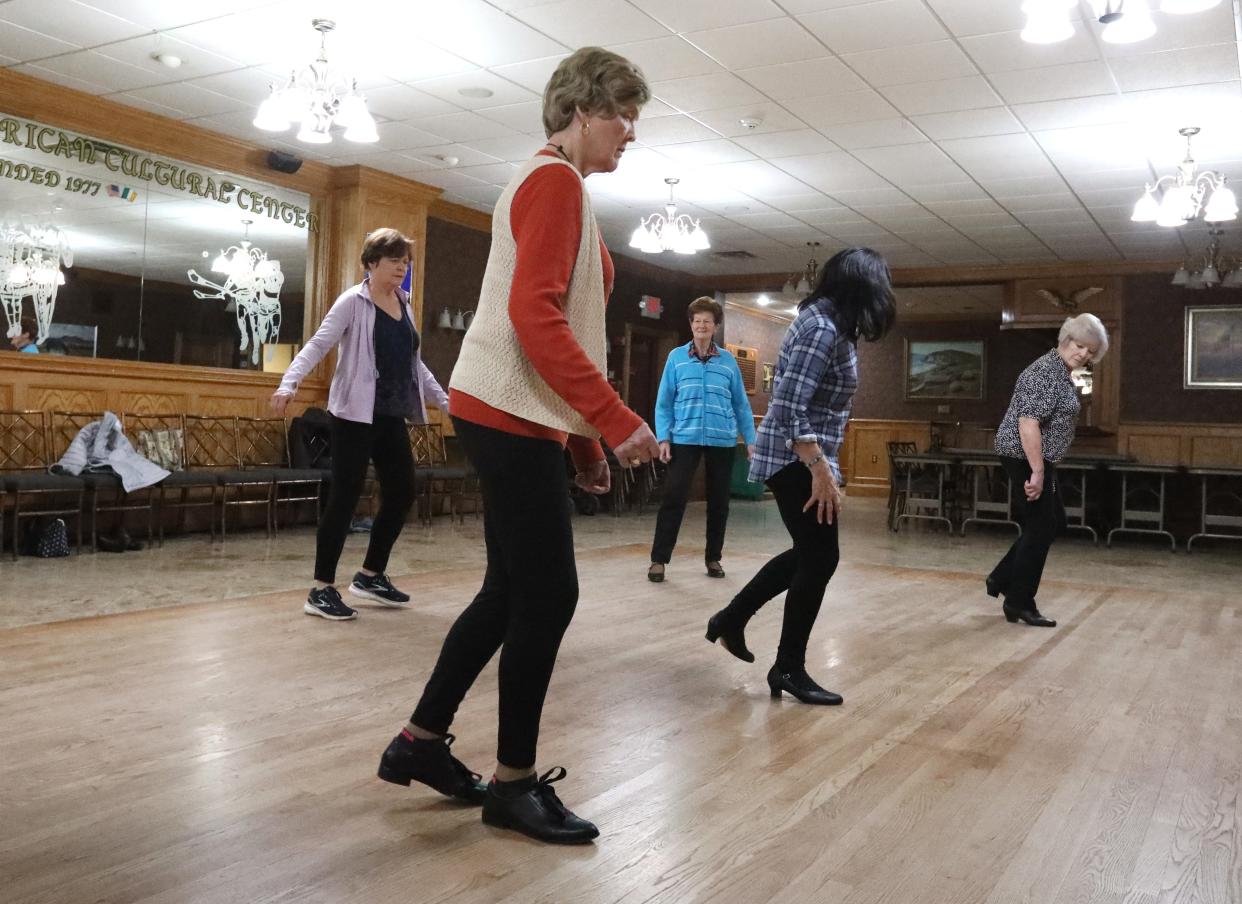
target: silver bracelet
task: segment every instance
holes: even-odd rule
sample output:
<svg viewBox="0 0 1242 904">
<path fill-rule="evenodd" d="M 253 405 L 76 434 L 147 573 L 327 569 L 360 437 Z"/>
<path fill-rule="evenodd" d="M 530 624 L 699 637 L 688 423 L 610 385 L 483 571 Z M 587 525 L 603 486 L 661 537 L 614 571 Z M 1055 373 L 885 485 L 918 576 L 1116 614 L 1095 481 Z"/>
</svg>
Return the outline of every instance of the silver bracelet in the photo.
<svg viewBox="0 0 1242 904">
<path fill-rule="evenodd" d="M 818 455 L 810 461 L 803 461 L 803 464 L 809 469 L 825 458 L 825 453 L 821 450 Z"/>
</svg>

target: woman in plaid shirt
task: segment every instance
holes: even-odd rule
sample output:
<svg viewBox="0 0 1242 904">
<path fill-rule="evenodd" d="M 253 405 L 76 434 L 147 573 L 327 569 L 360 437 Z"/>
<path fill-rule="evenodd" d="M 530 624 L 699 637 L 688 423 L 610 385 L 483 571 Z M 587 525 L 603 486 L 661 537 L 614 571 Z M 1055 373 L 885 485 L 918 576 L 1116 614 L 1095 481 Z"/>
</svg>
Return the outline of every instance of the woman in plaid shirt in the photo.
<svg viewBox="0 0 1242 904">
<path fill-rule="evenodd" d="M 775 663 L 766 677 L 773 697 L 786 691 L 804 704 L 839 705 L 843 698 L 820 687 L 805 671 L 806 647 L 826 589 L 839 561 L 838 522 L 841 500 L 838 454 L 858 382 L 856 344 L 860 338 L 876 342 L 892 327 L 896 313 L 889 268 L 881 255 L 864 247 L 841 251 L 828 261 L 814 293 L 799 304 L 799 312 L 783 340 L 778 359 L 771 402 L 760 427 L 749 474 L 751 481 L 764 481 L 773 493 L 793 547 L 769 560 L 727 606 L 708 621 L 707 640 L 721 643 L 731 654 L 749 663 L 755 660 L 745 644 L 744 627 L 765 603 L 782 593 L 787 593 L 780 641 Z"/>
</svg>

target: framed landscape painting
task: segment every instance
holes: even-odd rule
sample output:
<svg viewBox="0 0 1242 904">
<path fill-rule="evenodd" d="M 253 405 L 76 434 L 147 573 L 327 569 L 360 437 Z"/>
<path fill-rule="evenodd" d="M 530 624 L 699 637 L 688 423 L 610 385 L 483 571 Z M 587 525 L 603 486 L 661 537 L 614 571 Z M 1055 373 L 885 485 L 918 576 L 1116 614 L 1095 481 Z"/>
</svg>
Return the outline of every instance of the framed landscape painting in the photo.
<svg viewBox="0 0 1242 904">
<path fill-rule="evenodd" d="M 965 400 L 983 400 L 985 393 L 985 340 L 931 341 L 906 340 L 905 359 L 905 399 L 910 400 L 952 399 Z"/>
<path fill-rule="evenodd" d="M 1184 387 L 1191 388 L 1242 389 L 1242 306 L 1186 307 Z"/>
</svg>

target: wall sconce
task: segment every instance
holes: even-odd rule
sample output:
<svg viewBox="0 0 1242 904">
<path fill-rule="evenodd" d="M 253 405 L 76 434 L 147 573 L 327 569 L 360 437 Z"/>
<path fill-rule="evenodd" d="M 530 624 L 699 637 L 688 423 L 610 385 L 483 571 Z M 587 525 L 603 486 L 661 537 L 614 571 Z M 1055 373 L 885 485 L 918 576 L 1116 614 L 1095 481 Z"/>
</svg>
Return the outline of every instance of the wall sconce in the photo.
<svg viewBox="0 0 1242 904">
<path fill-rule="evenodd" d="M 453 319 L 452 328 L 455 330 L 465 332 L 468 328 L 469 324 L 474 316 L 474 310 L 464 311 L 459 310 Z"/>
<path fill-rule="evenodd" d="M 441 310 L 437 322 L 437 326 L 442 329 L 462 332 L 466 331 L 475 313 L 473 310 L 455 310 L 446 308 Z"/>
<path fill-rule="evenodd" d="M 442 329 L 452 329 L 452 312 L 446 308 L 441 310 L 437 323 L 437 326 Z"/>
</svg>

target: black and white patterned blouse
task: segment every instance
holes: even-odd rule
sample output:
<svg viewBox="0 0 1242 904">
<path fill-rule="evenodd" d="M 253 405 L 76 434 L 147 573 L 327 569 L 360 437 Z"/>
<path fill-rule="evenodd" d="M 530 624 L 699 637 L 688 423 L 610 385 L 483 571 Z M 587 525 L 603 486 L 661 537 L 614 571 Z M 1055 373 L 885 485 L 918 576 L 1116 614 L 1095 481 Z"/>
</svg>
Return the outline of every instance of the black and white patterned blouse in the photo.
<svg viewBox="0 0 1242 904">
<path fill-rule="evenodd" d="M 1055 347 L 1027 367 L 1018 378 L 1010 404 L 995 436 L 994 449 L 1000 455 L 1025 459 L 1018 427 L 1018 418 L 1029 417 L 1039 420 L 1043 459 L 1056 463 L 1062 459 L 1074 439 L 1076 420 L 1081 406 L 1068 369 Z"/>
</svg>

